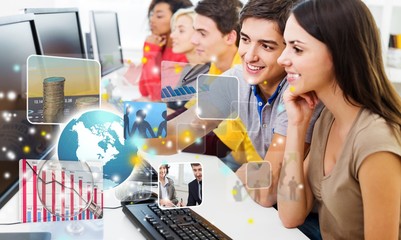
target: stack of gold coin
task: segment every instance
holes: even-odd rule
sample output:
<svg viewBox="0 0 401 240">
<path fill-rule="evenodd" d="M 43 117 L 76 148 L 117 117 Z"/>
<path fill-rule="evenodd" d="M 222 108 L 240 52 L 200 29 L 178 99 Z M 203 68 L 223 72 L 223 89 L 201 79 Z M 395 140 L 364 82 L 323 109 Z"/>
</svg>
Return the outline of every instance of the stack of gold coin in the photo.
<svg viewBox="0 0 401 240">
<path fill-rule="evenodd" d="M 81 98 L 77 98 L 75 102 L 75 109 L 80 112 L 84 110 L 90 110 L 88 109 L 98 108 L 99 104 L 99 98 L 97 97 L 79 97 Z"/>
<path fill-rule="evenodd" d="M 43 110 L 44 122 L 55 123 L 59 122 L 63 119 L 64 115 L 64 86 L 65 78 L 61 77 L 50 77 L 44 79 L 43 84 Z"/>
</svg>

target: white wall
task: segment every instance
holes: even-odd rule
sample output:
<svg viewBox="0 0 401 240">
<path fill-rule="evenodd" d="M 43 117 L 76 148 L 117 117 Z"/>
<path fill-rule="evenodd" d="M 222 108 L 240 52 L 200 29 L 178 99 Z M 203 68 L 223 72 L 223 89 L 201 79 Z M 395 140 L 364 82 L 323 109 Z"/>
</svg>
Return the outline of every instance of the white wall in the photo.
<svg viewBox="0 0 401 240">
<path fill-rule="evenodd" d="M 0 9 L 0 16 L 5 16 L 17 14 L 21 13 L 24 8 L 33 7 L 55 7 L 55 5 L 54 0 L 48 0 L 32 1 L 22 0 L 24 1 L 18 0 L 14 0 L 16 1 L 9 1 L 5 4 L 2 4 L 1 8 Z"/>
<path fill-rule="evenodd" d="M 85 1 L 80 1 L 78 6 L 80 13 L 82 27 L 84 32 L 89 32 L 89 11 L 94 10 L 107 10 L 116 11 L 118 14 L 120 31 L 121 41 L 124 57 L 131 60 L 135 63 L 139 63 L 142 53 L 142 49 L 143 43 L 146 37 L 150 32 L 149 32 L 147 16 L 147 10 L 150 0 L 83 0 Z"/>
</svg>

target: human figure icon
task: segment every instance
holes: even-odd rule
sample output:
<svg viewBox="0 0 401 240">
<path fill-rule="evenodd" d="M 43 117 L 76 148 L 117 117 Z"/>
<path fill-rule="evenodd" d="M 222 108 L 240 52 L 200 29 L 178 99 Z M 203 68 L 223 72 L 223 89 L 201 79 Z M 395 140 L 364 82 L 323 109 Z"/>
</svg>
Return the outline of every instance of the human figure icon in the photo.
<svg viewBox="0 0 401 240">
<path fill-rule="evenodd" d="M 236 184 L 233 188 L 233 194 L 234 198 L 238 203 L 238 201 L 242 201 L 242 193 L 241 191 L 243 187 L 237 179 Z"/>
<path fill-rule="evenodd" d="M 154 138 L 156 137 L 155 134 L 152 129 L 150 123 L 145 120 L 146 116 L 146 112 L 143 110 L 141 109 L 136 112 L 136 118 L 132 127 L 130 134 L 130 136 L 132 136 L 136 133 L 137 129 L 139 131 L 139 135 L 144 138 Z M 146 133 L 149 132 L 149 135 Z"/>
<path fill-rule="evenodd" d="M 260 200 L 260 188 L 261 186 L 259 180 L 258 180 L 254 183 L 253 187 L 255 190 L 254 200 L 257 202 L 261 201 Z"/>
<path fill-rule="evenodd" d="M 163 130 L 165 131 L 165 135 L 167 135 L 167 111 L 165 110 L 164 112 L 163 110 L 162 117 L 164 120 L 162 121 L 161 122 L 158 128 L 157 136 L 155 137 L 162 137 L 163 131 Z"/>
<path fill-rule="evenodd" d="M 130 134 L 129 125 L 129 115 L 131 111 L 131 109 L 128 105 L 126 108 L 126 110 L 124 116 L 124 139 L 127 139 Z"/>
<path fill-rule="evenodd" d="M 285 180 L 283 180 L 286 176 L 286 172 L 284 168 L 281 173 L 282 175 L 282 176 L 279 181 L 279 187 L 277 188 L 281 188 L 283 184 L 283 181 Z M 282 169 L 282 163 L 279 163 L 279 169 Z"/>
<path fill-rule="evenodd" d="M 295 179 L 294 175 L 290 181 L 289 181 L 288 185 L 290 189 L 290 200 L 296 200 L 296 189 L 298 184 L 295 180 Z"/>
<path fill-rule="evenodd" d="M 111 81 L 111 80 L 110 78 L 106 86 L 105 87 L 108 97 L 108 99 L 112 99 L 113 98 L 112 93 L 113 95 L 113 90 L 117 87 L 113 85 Z"/>
</svg>

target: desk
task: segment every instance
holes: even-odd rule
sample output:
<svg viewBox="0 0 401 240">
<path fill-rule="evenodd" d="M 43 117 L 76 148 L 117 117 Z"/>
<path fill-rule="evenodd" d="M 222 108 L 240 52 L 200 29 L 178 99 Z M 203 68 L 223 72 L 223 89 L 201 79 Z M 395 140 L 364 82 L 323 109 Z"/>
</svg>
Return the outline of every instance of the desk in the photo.
<svg viewBox="0 0 401 240">
<path fill-rule="evenodd" d="M 243 202 L 236 202 L 232 194 L 232 189 L 238 179 L 236 175 L 223 163 L 216 157 L 196 154 L 184 153 L 168 156 L 153 156 L 142 153 L 141 154 L 156 170 L 163 163 L 201 162 L 203 169 L 203 201 L 201 205 L 193 208 L 194 210 L 219 228 L 234 240 L 241 239 L 309 239 L 297 229 L 288 229 L 284 228 L 278 216 L 278 212 L 273 208 L 264 208 L 257 204 L 244 192 Z M 109 211 L 116 211 L 114 210 L 106 210 L 105 225 L 105 239 L 120 239 L 115 237 L 117 232 L 122 231 L 127 231 L 126 237 L 136 231 L 132 224 L 130 228 L 126 225 L 127 218 L 121 217 L 117 220 L 108 219 Z M 109 231 L 109 223 L 114 224 L 113 231 Z M 115 217 L 118 213 L 112 213 Z"/>
<path fill-rule="evenodd" d="M 156 170 L 161 163 L 201 162 L 203 169 L 203 201 L 201 205 L 193 208 L 194 210 L 235 240 L 240 239 L 309 239 L 297 229 L 286 229 L 282 225 L 277 212 L 274 208 L 265 208 L 258 205 L 244 192 L 243 201 L 236 202 L 232 194 L 232 189 L 238 179 L 234 173 L 223 163 L 217 157 L 185 153 L 168 156 L 152 156 L 142 153 L 141 154 Z M 125 215 L 120 207 L 117 209 L 104 209 L 104 220 L 81 221 L 90 232 L 84 236 L 65 238 L 65 231 L 59 230 L 64 223 L 22 224 L 10 226 L 0 226 L 0 232 L 13 231 L 51 231 L 54 239 L 101 239 L 112 240 L 145 239 L 141 234 L 137 226 L 133 225 Z M 19 221 L 18 214 L 18 193 L 0 211 L 0 223 Z M 120 206 L 120 202 L 115 195 L 116 188 L 104 191 L 104 205 L 108 207 Z M 102 226 L 104 231 L 98 231 Z"/>
</svg>

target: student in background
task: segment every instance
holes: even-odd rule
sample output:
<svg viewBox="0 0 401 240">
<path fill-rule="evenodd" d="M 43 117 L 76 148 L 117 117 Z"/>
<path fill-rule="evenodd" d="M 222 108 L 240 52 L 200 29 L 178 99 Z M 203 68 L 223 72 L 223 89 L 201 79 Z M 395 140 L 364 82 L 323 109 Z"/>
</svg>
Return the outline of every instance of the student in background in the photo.
<svg viewBox="0 0 401 240">
<path fill-rule="evenodd" d="M 195 179 L 188 184 L 188 197 L 187 206 L 191 206 L 200 205 L 202 202 L 202 165 L 198 163 L 191 163 L 191 166 Z"/>
<path fill-rule="evenodd" d="M 239 23 L 239 13 L 243 5 L 239 0 L 224 0 L 220 1 L 210 0 L 200 0 L 195 7 L 196 13 L 193 26 L 196 31 L 192 38 L 192 42 L 195 46 L 198 58 L 205 62 L 211 62 L 210 68 L 208 74 L 219 75 L 234 66 L 241 63 L 241 58 L 238 53 L 239 33 L 240 26 Z M 218 156 L 228 164 L 231 162 L 231 156 L 226 155 L 237 146 L 250 145 L 249 139 L 238 139 L 244 136 L 240 134 L 245 130 L 240 121 L 223 121 L 214 131 L 207 134 L 202 140 L 206 147 L 202 144 L 194 144 L 183 150 L 186 152 L 201 153 Z M 196 101 L 192 100 L 185 104 L 185 107 L 177 112 L 181 113 L 187 109 L 195 105 Z M 235 147 L 230 143 L 228 139 L 235 143 Z"/>
<path fill-rule="evenodd" d="M 212 62 L 209 74 L 220 74 L 235 65 L 240 63 L 240 58 L 237 53 L 237 47 L 239 31 L 239 12 L 243 5 L 239 0 L 222 0 L 218 1 L 212 0 L 202 0 L 197 3 L 195 10 L 196 14 L 193 26 L 196 32 L 192 38 L 192 42 L 196 47 L 196 51 L 202 62 Z"/>
<path fill-rule="evenodd" d="M 172 16 L 171 21 L 171 27 L 172 31 L 170 36 L 172 41 L 172 51 L 177 54 L 185 54 L 186 59 L 188 60 L 188 64 L 181 70 L 180 75 L 180 84 L 187 85 L 186 80 L 193 86 L 191 87 L 196 87 L 196 79 L 199 74 L 207 72 L 211 64 L 202 61 L 197 54 L 195 49 L 195 45 L 190 41 L 195 32 L 193 25 L 195 14 L 194 7 L 189 8 L 180 9 Z M 167 104 L 168 108 L 175 110 L 179 109 L 179 112 L 175 113 L 176 115 L 185 110 L 184 106 L 188 101 L 176 101 L 174 102 L 168 102 Z M 167 81 L 170 79 L 162 79 L 162 81 Z M 176 65 L 176 63 L 172 62 L 171 65 Z M 170 114 L 169 118 L 175 116 Z M 174 72 L 177 70 L 174 66 Z"/>
<path fill-rule="evenodd" d="M 173 180 L 167 176 L 169 172 L 169 165 L 165 164 L 164 164 L 159 167 L 159 205 L 165 207 L 174 207 L 178 204 L 178 200 L 176 196 L 176 192 Z"/>
<path fill-rule="evenodd" d="M 285 227 L 295 227 L 302 224 L 312 207 L 314 201 L 317 205 L 320 222 L 320 227 L 323 239 L 401 239 L 401 217 L 401 100 L 385 73 L 378 29 L 368 7 L 360 0 L 308 0 L 302 2 L 294 8 L 288 20 L 284 35 L 286 47 L 278 61 L 287 71 L 290 88 L 283 94 L 288 116 L 287 140 L 281 177 L 283 182 L 278 193 L 278 208 L 280 217 Z M 304 138 L 312 112 L 319 100 L 326 106 L 315 126 L 310 150 L 304 162 Z M 296 181 L 297 187 L 290 199 L 290 181 Z"/>
<path fill-rule="evenodd" d="M 153 0 L 150 5 L 148 12 L 150 27 L 152 34 L 148 36 L 144 44 L 143 52 L 141 76 L 139 82 L 139 89 L 141 94 L 145 99 L 143 100 L 160 101 L 161 97 L 161 78 L 160 73 L 161 61 L 165 60 L 177 62 L 188 62 L 184 54 L 176 54 L 172 52 L 172 42 L 170 36 L 171 30 L 170 23 L 172 15 L 179 9 L 182 8 L 191 7 L 192 3 L 188 0 Z"/>
<path fill-rule="evenodd" d="M 193 27 L 193 21 L 195 16 L 195 12 L 193 7 L 188 8 L 180 9 L 171 17 L 171 28 L 172 30 L 170 35 L 172 42 L 172 49 L 173 53 L 180 54 L 185 54 L 186 58 L 190 64 L 198 64 L 203 63 L 199 58 L 196 53 L 195 46 L 191 41 L 191 39 L 195 31 Z"/>
<path fill-rule="evenodd" d="M 193 20 L 193 28 L 195 31 L 192 36 L 191 42 L 195 47 L 196 57 L 200 63 L 210 63 L 208 74 L 218 75 L 232 67 L 242 62 L 237 52 L 238 48 L 239 32 L 239 12 L 243 5 L 239 0 L 222 0 L 218 1 L 212 0 L 202 0 L 197 3 L 194 9 L 196 13 Z M 177 111 L 176 115 L 169 118 L 170 119 L 196 104 L 195 98 L 187 103 L 182 108 Z"/>
</svg>

